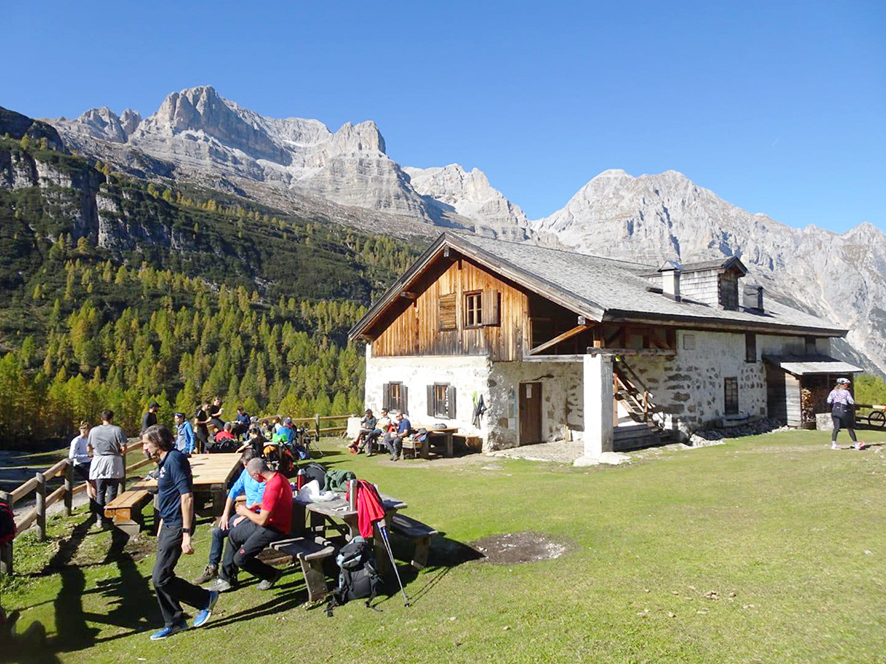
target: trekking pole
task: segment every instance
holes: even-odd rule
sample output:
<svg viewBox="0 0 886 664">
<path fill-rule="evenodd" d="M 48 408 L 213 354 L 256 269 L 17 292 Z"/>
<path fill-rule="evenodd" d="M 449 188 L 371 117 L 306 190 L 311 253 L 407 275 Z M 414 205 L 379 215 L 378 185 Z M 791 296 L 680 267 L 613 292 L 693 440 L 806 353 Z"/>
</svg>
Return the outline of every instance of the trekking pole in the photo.
<svg viewBox="0 0 886 664">
<path fill-rule="evenodd" d="M 378 523 L 378 528 L 383 540 L 400 588 L 404 598 L 404 603 L 405 607 L 409 607 L 409 600 L 400 577 L 388 537 L 385 519 L 381 519 Z"/>
</svg>

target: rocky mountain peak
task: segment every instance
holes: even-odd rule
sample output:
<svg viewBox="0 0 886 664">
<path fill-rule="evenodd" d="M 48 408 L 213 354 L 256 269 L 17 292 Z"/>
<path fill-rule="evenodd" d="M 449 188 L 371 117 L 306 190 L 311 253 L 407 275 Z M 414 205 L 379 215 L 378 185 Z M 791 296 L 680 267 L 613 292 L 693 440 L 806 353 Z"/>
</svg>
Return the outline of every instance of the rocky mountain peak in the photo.
<svg viewBox="0 0 886 664">
<path fill-rule="evenodd" d="M 333 136 L 333 144 L 342 151 L 355 152 L 374 151 L 386 155 L 386 147 L 384 139 L 375 122 L 371 121 L 365 121 L 353 126 L 350 122 L 345 123 Z"/>
</svg>

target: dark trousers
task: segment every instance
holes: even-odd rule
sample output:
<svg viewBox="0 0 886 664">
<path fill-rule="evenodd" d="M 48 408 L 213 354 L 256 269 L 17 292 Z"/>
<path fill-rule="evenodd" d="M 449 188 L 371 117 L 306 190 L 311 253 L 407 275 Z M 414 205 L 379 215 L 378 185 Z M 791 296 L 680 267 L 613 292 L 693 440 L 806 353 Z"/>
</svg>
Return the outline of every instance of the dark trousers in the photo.
<svg viewBox="0 0 886 664">
<path fill-rule="evenodd" d="M 93 506 L 93 512 L 96 516 L 97 520 L 108 522 L 110 521 L 104 516 L 104 506 L 111 502 L 117 497 L 120 484 L 122 480 L 118 478 L 98 478 L 95 480 L 96 495 Z"/>
<path fill-rule="evenodd" d="M 224 561 L 218 577 L 230 582 L 239 568 L 263 580 L 271 580 L 275 574 L 274 568 L 256 559 L 257 555 L 266 547 L 272 543 L 286 536 L 271 528 L 259 526 L 246 518 L 228 532 L 228 546 L 224 554 Z"/>
<path fill-rule="evenodd" d="M 156 592 L 165 627 L 184 622 L 181 602 L 199 610 L 205 608 L 209 601 L 209 592 L 176 576 L 174 569 L 181 555 L 182 531 L 180 525 L 168 526 L 164 524 L 158 536 L 157 555 L 152 575 L 152 582 Z"/>
<path fill-rule="evenodd" d="M 200 454 L 204 453 L 208 444 L 208 431 L 204 431 L 199 427 L 195 429 L 195 443 L 196 453 Z"/>
<path fill-rule="evenodd" d="M 78 474 L 83 481 L 89 482 L 89 476 L 91 465 L 91 461 L 90 462 L 77 464 L 73 466 L 74 471 Z"/>
<path fill-rule="evenodd" d="M 214 527 L 211 532 L 211 545 L 208 564 L 217 568 L 221 562 L 224 545 L 224 541 L 227 537 L 231 529 L 223 529 L 219 527 Z"/>
<path fill-rule="evenodd" d="M 833 427 L 832 438 L 832 442 L 836 443 L 837 436 L 842 426 L 846 428 L 853 442 L 857 442 L 856 435 L 853 426 L 853 418 L 851 417 L 844 418 L 832 414 Z"/>
<path fill-rule="evenodd" d="M 392 457 L 399 457 L 402 450 L 402 441 L 405 436 L 392 433 L 385 434 L 385 437 L 383 443 L 388 450 L 392 455 Z"/>
</svg>

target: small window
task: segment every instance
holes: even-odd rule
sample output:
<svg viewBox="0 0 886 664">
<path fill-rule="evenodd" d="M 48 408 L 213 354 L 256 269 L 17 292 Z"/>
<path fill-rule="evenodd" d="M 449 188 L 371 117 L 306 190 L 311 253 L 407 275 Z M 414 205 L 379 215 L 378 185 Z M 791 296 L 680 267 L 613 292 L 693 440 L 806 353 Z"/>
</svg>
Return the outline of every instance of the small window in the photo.
<svg viewBox="0 0 886 664">
<path fill-rule="evenodd" d="M 438 310 L 439 330 L 441 331 L 457 329 L 456 298 L 456 292 L 439 296 L 438 305 Z"/>
<path fill-rule="evenodd" d="M 683 334 L 683 350 L 695 350 L 695 334 Z"/>
<path fill-rule="evenodd" d="M 739 413 L 738 384 L 738 380 L 736 377 L 724 378 L 724 413 L 727 415 L 735 415 Z"/>
<path fill-rule="evenodd" d="M 383 408 L 392 411 L 401 411 L 405 413 L 408 409 L 407 400 L 407 387 L 400 382 L 392 382 L 383 385 Z"/>
<path fill-rule="evenodd" d="M 436 383 L 427 387 L 427 413 L 429 417 L 433 417 L 455 419 L 455 402 L 456 392 L 454 387 L 449 384 Z"/>
<path fill-rule="evenodd" d="M 465 293 L 465 327 L 476 327 L 482 325 L 482 292 L 477 292 Z"/>
<path fill-rule="evenodd" d="M 746 333 L 745 336 L 746 362 L 752 363 L 757 361 L 756 336 L 754 333 Z"/>
<path fill-rule="evenodd" d="M 492 290 L 485 291 L 474 291 L 465 293 L 464 320 L 465 327 L 496 326 L 500 324 L 499 305 L 500 295 L 498 291 Z"/>
</svg>

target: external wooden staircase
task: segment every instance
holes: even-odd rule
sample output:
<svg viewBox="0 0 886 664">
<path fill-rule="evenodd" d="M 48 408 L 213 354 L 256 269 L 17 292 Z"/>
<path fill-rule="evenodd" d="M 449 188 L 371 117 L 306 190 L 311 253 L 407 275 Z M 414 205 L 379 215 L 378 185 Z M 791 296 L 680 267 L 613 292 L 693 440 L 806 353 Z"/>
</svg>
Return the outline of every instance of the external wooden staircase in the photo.
<svg viewBox="0 0 886 664">
<path fill-rule="evenodd" d="M 616 405 L 616 425 L 613 434 L 613 450 L 619 452 L 644 448 L 665 444 L 671 437 L 657 425 L 652 417 L 656 409 L 652 400 L 653 396 L 637 374 L 620 356 L 614 364 L 614 396 L 617 404 L 621 404 L 629 417 L 619 419 Z"/>
</svg>

